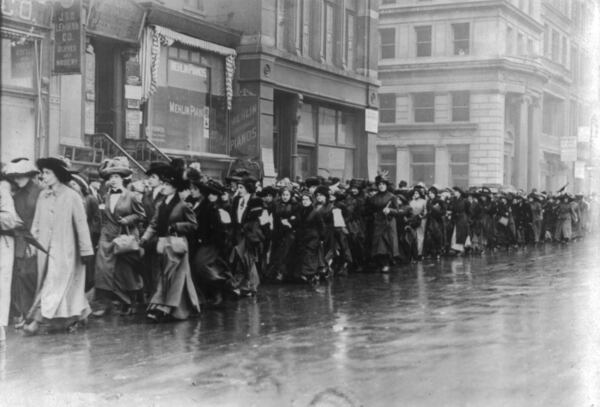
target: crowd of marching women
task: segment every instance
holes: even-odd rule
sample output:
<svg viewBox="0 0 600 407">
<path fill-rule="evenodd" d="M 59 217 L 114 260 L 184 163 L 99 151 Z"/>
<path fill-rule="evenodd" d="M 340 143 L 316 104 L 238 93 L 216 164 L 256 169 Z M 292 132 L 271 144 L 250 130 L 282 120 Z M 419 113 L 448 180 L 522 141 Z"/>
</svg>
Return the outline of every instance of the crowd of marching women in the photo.
<svg viewBox="0 0 600 407">
<path fill-rule="evenodd" d="M 245 171 L 238 171 L 222 182 L 204 177 L 197 167 L 175 160 L 171 163 L 152 163 L 144 180 L 131 181 L 132 171 L 125 157 L 115 157 L 99 166 L 100 181 L 89 182 L 60 158 L 41 158 L 34 165 L 29 159 L 16 159 L 3 167 L 0 189 L 0 339 L 4 340 L 9 317 L 28 334 L 35 334 L 44 326 L 73 328 L 91 315 L 99 318 L 114 312 L 127 316 L 142 311 L 153 321 L 181 320 L 200 312 L 201 307 L 218 308 L 227 299 L 254 296 L 261 282 L 296 282 L 315 285 L 336 275 L 357 272 L 389 272 L 391 266 L 448 256 L 475 254 L 549 242 L 568 242 L 600 227 L 600 202 L 595 195 L 588 197 L 561 192 L 503 192 L 483 187 L 466 190 L 418 184 L 409 189 L 402 181 L 397 188 L 380 175 L 372 182 L 355 179 L 342 184 L 339 179 L 313 177 L 297 183 L 284 179 L 268 187 Z"/>
</svg>

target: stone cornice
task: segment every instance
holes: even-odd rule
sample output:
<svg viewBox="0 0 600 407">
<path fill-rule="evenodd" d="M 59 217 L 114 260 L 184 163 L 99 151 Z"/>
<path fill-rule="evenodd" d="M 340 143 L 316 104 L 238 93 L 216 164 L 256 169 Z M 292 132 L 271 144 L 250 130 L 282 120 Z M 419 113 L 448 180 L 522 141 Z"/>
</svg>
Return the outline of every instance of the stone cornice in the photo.
<svg viewBox="0 0 600 407">
<path fill-rule="evenodd" d="M 453 11 L 460 10 L 488 9 L 492 8 L 501 8 L 507 11 L 525 23 L 536 29 L 539 33 L 543 31 L 543 24 L 534 19 L 522 11 L 506 0 L 482 0 L 478 1 L 467 1 L 459 3 L 416 5 L 406 5 L 404 6 L 398 5 L 387 7 L 380 7 L 379 13 L 381 21 L 388 17 L 392 17 L 396 15 L 403 15 L 416 14 L 421 16 L 425 13 Z"/>
<path fill-rule="evenodd" d="M 379 134 L 383 133 L 396 131 L 411 132 L 419 131 L 423 132 L 430 131 L 476 131 L 478 128 L 478 123 L 464 122 L 459 123 L 453 122 L 451 123 L 421 123 L 403 124 L 379 123 Z"/>
<path fill-rule="evenodd" d="M 249 47 L 245 45 L 238 48 L 238 53 L 240 60 L 249 59 L 255 59 L 264 57 L 271 58 L 275 58 L 276 63 L 281 65 L 294 66 L 300 69 L 316 73 L 323 77 L 329 77 L 333 76 L 357 82 L 363 84 L 368 84 L 374 86 L 380 86 L 381 82 L 377 79 L 355 73 L 333 66 L 321 63 L 309 58 L 301 56 L 297 56 L 272 47 L 259 46 L 253 45 Z"/>
<path fill-rule="evenodd" d="M 493 58 L 495 59 L 475 60 L 446 61 L 436 62 L 414 63 L 390 65 L 379 65 L 379 77 L 383 80 L 417 72 L 430 73 L 463 70 L 503 70 L 519 72 L 539 77 L 542 81 L 546 82 L 550 73 L 543 65 L 536 61 L 529 61 L 525 62 L 515 58 Z"/>
</svg>

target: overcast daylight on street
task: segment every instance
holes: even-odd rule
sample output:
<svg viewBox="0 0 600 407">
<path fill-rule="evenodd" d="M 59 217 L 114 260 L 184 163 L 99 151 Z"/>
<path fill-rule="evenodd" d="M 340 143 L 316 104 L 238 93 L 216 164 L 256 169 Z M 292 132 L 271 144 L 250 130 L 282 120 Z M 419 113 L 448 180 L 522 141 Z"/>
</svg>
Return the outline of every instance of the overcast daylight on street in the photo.
<svg viewBox="0 0 600 407">
<path fill-rule="evenodd" d="M 414 406 L 600 406 L 600 0 L 3 0 L 1 5 L 0 150 L 0 406 L 284 406 L 305 407 Z"/>
</svg>

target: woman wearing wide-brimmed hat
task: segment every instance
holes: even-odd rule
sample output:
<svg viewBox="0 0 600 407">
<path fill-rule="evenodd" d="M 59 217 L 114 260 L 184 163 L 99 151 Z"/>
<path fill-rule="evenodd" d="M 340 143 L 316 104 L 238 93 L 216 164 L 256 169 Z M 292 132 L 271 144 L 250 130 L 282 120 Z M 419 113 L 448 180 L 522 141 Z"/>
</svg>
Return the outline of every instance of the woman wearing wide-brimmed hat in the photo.
<svg viewBox="0 0 600 407">
<path fill-rule="evenodd" d="M 116 254 L 114 240 L 117 236 L 125 234 L 139 237 L 138 225 L 145 217 L 145 212 L 141 203 L 132 192 L 125 188 L 124 183 L 133 174 L 126 157 L 116 157 L 107 161 L 99 168 L 99 173 L 106 181 L 108 189 L 104 199 L 105 204 L 102 210 L 102 226 L 96 259 L 94 279 L 98 306 L 94 312 L 94 316 L 102 316 L 106 313 L 112 311 L 112 300 L 118 300 L 122 305 L 121 313 L 127 315 L 131 314 L 135 311 L 134 306 L 140 295 L 140 291 L 143 287 L 143 281 L 140 274 L 141 258 L 139 252 Z"/>
<path fill-rule="evenodd" d="M 35 295 L 37 280 L 37 267 L 36 252 L 29 245 L 22 236 L 15 236 L 15 255 L 11 294 L 11 312 L 15 318 L 17 328 L 23 327 L 25 321 L 24 319 L 32 305 Z M 25 158 L 18 158 L 7 164 L 4 169 L 4 173 L 7 179 L 15 187 L 13 197 L 16 212 L 23 222 L 23 227 L 26 231 L 31 229 L 38 198 L 42 189 L 37 180 L 38 170 L 32 162 Z"/>
<path fill-rule="evenodd" d="M 381 272 L 386 273 L 389 271 L 390 265 L 392 259 L 399 256 L 398 242 L 398 238 L 396 226 L 396 217 L 398 214 L 398 202 L 396 196 L 388 190 L 391 186 L 390 182 L 384 177 L 379 175 L 375 178 L 375 182 L 377 189 L 377 193 L 367 200 L 367 214 L 373 217 L 373 227 L 371 243 L 371 256 L 376 262 Z"/>
<path fill-rule="evenodd" d="M 43 184 L 47 187 L 40 194 L 30 232 L 47 252 L 39 251 L 37 255 L 38 275 L 37 293 L 27 319 L 29 323 L 24 328 L 26 334 L 35 334 L 43 323 L 63 327 L 73 327 L 76 322 L 87 317 L 91 311 L 85 295 L 85 262 L 93 252 L 84 206 L 80 197 L 68 184 L 72 177 L 66 164 L 62 159 L 49 157 L 37 160 L 36 165 L 41 171 Z"/>
<path fill-rule="evenodd" d="M 164 200 L 159 204 L 149 225 L 142 237 L 142 243 L 151 240 L 154 236 L 158 236 L 157 252 L 160 256 L 160 264 L 161 270 L 154 292 L 149 301 L 147 312 L 147 317 L 156 322 L 162 322 L 173 319 L 180 320 L 188 318 L 190 314 L 200 312 L 200 305 L 191 274 L 189 259 L 189 241 L 198 225 L 193 210 L 180 198 L 179 192 L 189 189 L 189 184 L 183 180 L 183 172 L 175 167 L 165 168 L 158 173 L 163 183 L 163 190 Z"/>
<path fill-rule="evenodd" d="M 231 246 L 229 242 L 231 235 L 231 220 L 229 215 L 222 205 L 221 197 L 226 191 L 226 187 L 214 180 L 203 181 L 193 179 L 190 183 L 192 197 L 198 199 L 198 203 L 194 203 L 192 207 L 195 214 L 198 226 L 190 241 L 190 246 L 192 273 L 195 283 L 205 302 L 212 306 L 217 306 L 221 304 L 226 288 L 231 284 L 227 284 L 232 277 L 227 260 L 230 252 L 226 249 Z"/>
</svg>

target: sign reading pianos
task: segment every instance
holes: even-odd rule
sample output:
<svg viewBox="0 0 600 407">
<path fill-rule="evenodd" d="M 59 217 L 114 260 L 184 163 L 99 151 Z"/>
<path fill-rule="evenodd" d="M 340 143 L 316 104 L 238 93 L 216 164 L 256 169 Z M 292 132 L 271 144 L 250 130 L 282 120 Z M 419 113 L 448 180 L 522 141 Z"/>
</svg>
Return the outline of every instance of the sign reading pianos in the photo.
<svg viewBox="0 0 600 407">
<path fill-rule="evenodd" d="M 55 38 L 53 71 L 57 74 L 81 74 L 84 34 L 81 22 L 81 0 L 61 0 L 54 3 L 54 13 L 53 22 Z"/>
<path fill-rule="evenodd" d="M 234 157 L 242 157 L 252 159 L 260 159 L 260 153 L 259 116 L 259 101 L 257 96 L 237 96 L 233 98 L 231 122 L 231 148 L 230 155 Z"/>
</svg>

